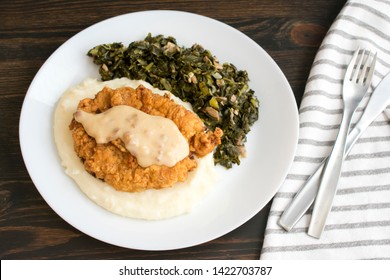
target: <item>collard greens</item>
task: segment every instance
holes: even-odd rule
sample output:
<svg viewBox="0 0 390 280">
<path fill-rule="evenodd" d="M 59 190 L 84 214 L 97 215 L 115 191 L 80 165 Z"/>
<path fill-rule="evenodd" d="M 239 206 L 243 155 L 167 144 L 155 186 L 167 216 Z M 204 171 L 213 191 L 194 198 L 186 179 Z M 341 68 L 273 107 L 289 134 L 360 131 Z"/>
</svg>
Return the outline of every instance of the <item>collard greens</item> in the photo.
<svg viewBox="0 0 390 280">
<path fill-rule="evenodd" d="M 122 77 L 145 80 L 156 88 L 168 90 L 183 100 L 191 103 L 194 110 L 204 122 L 209 129 L 221 128 L 224 133 L 221 146 L 220 144 L 214 153 L 215 162 L 229 168 L 234 164 L 240 164 L 240 156 L 245 154 L 244 144 L 251 126 L 258 118 L 259 103 L 253 91 L 248 86 L 249 79 L 246 71 L 239 70 L 233 65 L 229 63 L 220 64 L 216 58 L 199 44 L 195 44 L 189 48 L 178 46 L 174 37 L 154 36 L 149 34 L 144 40 L 132 42 L 127 48 L 121 43 L 102 44 L 91 49 L 87 54 L 93 58 L 94 63 L 100 66 L 99 70 L 102 80 L 109 80 Z"/>
</svg>

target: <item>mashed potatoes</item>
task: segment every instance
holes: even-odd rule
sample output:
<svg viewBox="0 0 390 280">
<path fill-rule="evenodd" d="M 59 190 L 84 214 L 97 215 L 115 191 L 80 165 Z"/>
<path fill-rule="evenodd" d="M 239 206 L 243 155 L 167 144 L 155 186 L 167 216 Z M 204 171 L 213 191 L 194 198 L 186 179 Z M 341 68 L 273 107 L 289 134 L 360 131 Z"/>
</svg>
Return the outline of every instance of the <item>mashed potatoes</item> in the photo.
<svg viewBox="0 0 390 280">
<path fill-rule="evenodd" d="M 67 175 L 73 178 L 83 192 L 92 200 L 99 205 L 116 214 L 128 217 L 153 220 L 169 218 L 189 212 L 198 201 L 202 199 L 216 182 L 217 178 L 212 153 L 202 158 L 197 160 L 198 167 L 193 171 L 189 173 L 186 181 L 181 183 L 176 183 L 173 187 L 159 190 L 149 190 L 137 193 L 124 192 L 118 191 L 109 185 L 86 172 L 82 163 L 76 154 L 73 148 L 73 140 L 69 129 L 69 125 L 77 108 L 79 101 L 85 98 L 93 98 L 95 94 L 105 87 L 116 88 L 127 86 L 134 88 L 141 84 L 155 93 L 162 95 L 167 93 L 154 88 L 144 81 L 134 81 L 124 78 L 114 80 L 105 82 L 100 82 L 95 79 L 88 79 L 76 86 L 67 90 L 59 101 L 55 111 L 54 120 L 54 136 L 58 151 Z M 172 97 L 176 103 L 183 105 L 188 109 L 192 109 L 190 105 L 173 96 Z"/>
</svg>

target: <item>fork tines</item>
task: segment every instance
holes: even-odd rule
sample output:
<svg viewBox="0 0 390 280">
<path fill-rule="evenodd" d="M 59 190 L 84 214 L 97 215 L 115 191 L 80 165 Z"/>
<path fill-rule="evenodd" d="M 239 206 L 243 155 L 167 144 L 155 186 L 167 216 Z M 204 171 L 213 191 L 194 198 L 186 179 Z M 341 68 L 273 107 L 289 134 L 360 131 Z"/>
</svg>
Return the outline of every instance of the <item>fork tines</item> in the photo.
<svg viewBox="0 0 390 280">
<path fill-rule="evenodd" d="M 360 85 L 364 85 L 368 79 L 370 81 L 374 71 L 374 67 L 369 67 L 376 58 L 377 54 L 372 54 L 372 52 L 368 50 L 363 49 L 363 51 L 359 47 L 355 52 L 352 58 L 352 59 L 354 63 L 350 64 L 347 70 L 347 77 L 350 77 L 349 80 L 360 84 Z M 359 69 L 359 71 L 352 71 L 356 69 Z M 368 62 L 371 60 L 371 63 Z M 352 73 L 354 73 L 353 77 Z"/>
</svg>

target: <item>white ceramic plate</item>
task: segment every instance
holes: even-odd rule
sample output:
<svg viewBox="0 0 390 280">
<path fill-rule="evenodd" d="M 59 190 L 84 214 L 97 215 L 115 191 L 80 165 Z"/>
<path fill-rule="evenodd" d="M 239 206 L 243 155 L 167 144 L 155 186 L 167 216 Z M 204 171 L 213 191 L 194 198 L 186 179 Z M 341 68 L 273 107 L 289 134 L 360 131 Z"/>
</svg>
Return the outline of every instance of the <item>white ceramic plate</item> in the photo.
<svg viewBox="0 0 390 280">
<path fill-rule="evenodd" d="M 263 49 L 248 37 L 230 26 L 209 18 L 190 13 L 171 11 L 146 11 L 118 16 L 98 23 L 75 35 L 54 52 L 39 70 L 31 84 L 24 101 L 20 121 L 20 141 L 22 152 L 29 174 L 40 193 L 54 211 L 74 227 L 95 238 L 114 245 L 135 249 L 152 250 L 165 250 L 182 248 L 196 245 L 219 237 L 240 226 L 261 210 L 275 194 L 286 176 L 295 152 L 298 136 L 298 114 L 294 96 L 285 77 L 277 65 Z M 247 70 L 251 80 L 250 85 L 260 100 L 260 117 L 249 134 L 247 145 L 248 157 L 239 165 L 230 170 L 219 169 L 222 180 L 191 214 L 160 221 L 146 221 L 126 218 L 112 214 L 90 201 L 79 189 L 72 179 L 65 175 L 58 156 L 53 137 L 53 113 L 57 100 L 68 87 L 78 84 L 87 77 L 99 77 L 96 67 L 86 53 L 90 48 L 103 43 L 122 42 L 126 45 L 133 41 L 143 39 L 150 32 L 154 35 L 162 34 L 175 37 L 179 45 L 188 47 L 195 43 L 199 43 L 216 55 L 220 62 L 231 62 L 239 68 Z"/>
</svg>

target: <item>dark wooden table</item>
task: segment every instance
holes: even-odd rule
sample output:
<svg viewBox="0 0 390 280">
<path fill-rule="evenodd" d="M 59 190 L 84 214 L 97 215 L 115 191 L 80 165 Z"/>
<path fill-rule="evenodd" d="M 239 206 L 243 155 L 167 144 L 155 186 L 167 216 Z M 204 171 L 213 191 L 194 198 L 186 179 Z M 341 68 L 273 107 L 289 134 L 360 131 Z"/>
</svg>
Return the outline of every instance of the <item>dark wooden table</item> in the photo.
<svg viewBox="0 0 390 280">
<path fill-rule="evenodd" d="M 20 149 L 18 135 L 18 123 L 23 100 L 30 83 L 43 63 L 59 46 L 76 33 L 97 22 L 120 14 L 146 10 L 164 9 L 186 11 L 196 13 L 217 19 L 238 29 L 253 39 L 269 53 L 282 69 L 291 85 L 299 106 L 311 65 L 319 46 L 326 32 L 344 4 L 345 0 L 277 0 L 199 1 L 193 0 L 171 1 L 166 0 L 152 1 L 21 1 L 1 0 L 0 5 L 0 255 L 1 259 L 258 259 L 261 251 L 270 203 L 261 211 L 241 227 L 217 239 L 195 247 L 180 250 L 156 252 L 125 249 L 107 244 L 94 239 L 82 233 L 63 220 L 51 209 L 40 195 L 31 180 L 24 164 Z"/>
</svg>

